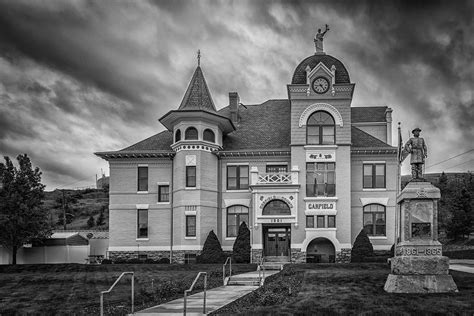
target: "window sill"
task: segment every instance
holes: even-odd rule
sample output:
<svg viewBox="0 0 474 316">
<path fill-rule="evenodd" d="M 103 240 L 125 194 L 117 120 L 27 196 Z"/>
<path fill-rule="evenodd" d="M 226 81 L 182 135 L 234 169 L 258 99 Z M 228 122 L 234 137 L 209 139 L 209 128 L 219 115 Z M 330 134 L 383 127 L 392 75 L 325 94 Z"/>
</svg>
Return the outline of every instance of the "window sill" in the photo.
<svg viewBox="0 0 474 316">
<path fill-rule="evenodd" d="M 136 241 L 149 241 L 149 238 L 136 238 Z"/>
<path fill-rule="evenodd" d="M 380 192 L 387 191 L 387 188 L 363 188 L 363 191 L 371 192 L 375 192 L 379 191 Z"/>
<path fill-rule="evenodd" d="M 322 227 L 324 228 L 305 228 L 305 231 L 335 231 L 333 232 L 337 231 L 337 228 L 328 228 Z"/>
<path fill-rule="evenodd" d="M 385 236 L 369 236 L 368 235 L 369 239 L 378 240 L 385 240 L 389 239 Z"/>
<path fill-rule="evenodd" d="M 226 190 L 225 192 L 231 193 L 236 192 L 249 192 L 249 189 L 236 189 L 234 190 Z"/>
<path fill-rule="evenodd" d="M 198 238 L 195 236 L 187 236 L 186 235 L 185 240 L 195 240 Z"/>
<path fill-rule="evenodd" d="M 169 200 L 168 202 L 158 202 L 155 204 L 162 205 L 169 205 L 170 204 Z"/>
<path fill-rule="evenodd" d="M 317 196 L 319 197 L 306 197 L 302 200 L 307 201 L 325 201 L 323 200 L 330 201 L 337 201 L 338 199 L 338 197 L 326 197 L 320 196 L 322 197 Z"/>
<path fill-rule="evenodd" d="M 225 240 L 230 241 L 236 240 L 236 237 L 226 237 Z"/>
<path fill-rule="evenodd" d="M 137 194 L 147 194 L 150 192 L 146 191 L 137 191 Z"/>
<path fill-rule="evenodd" d="M 197 190 L 197 188 L 195 187 L 185 187 L 185 190 Z"/>
</svg>

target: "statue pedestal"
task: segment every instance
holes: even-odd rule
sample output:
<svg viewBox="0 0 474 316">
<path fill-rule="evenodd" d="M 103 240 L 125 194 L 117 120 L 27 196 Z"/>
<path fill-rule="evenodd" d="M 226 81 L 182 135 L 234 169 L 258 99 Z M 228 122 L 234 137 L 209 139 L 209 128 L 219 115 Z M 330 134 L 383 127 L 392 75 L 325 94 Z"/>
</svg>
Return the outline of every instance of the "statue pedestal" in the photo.
<svg viewBox="0 0 474 316">
<path fill-rule="evenodd" d="M 437 203 L 440 197 L 440 191 L 428 182 L 410 182 L 397 198 L 397 202 L 400 206 L 400 228 L 399 235 L 400 241 L 395 248 L 395 257 L 391 259 L 391 270 L 384 287 L 385 291 L 393 293 L 429 293 L 458 292 L 457 287 L 449 272 L 449 258 L 442 256 L 442 246 L 437 239 L 438 217 Z"/>
</svg>

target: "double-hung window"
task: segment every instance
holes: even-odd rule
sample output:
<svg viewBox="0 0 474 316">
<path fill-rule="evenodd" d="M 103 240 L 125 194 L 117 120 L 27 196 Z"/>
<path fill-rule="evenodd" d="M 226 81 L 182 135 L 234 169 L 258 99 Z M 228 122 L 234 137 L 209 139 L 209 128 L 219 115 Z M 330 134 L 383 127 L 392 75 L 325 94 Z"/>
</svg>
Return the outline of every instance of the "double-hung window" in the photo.
<svg viewBox="0 0 474 316">
<path fill-rule="evenodd" d="M 137 238 L 148 238 L 148 209 L 138 209 L 137 212 Z"/>
<path fill-rule="evenodd" d="M 326 163 L 322 162 L 314 163 L 311 162 L 306 164 L 306 196 L 310 197 L 323 196 L 331 197 L 335 196 L 335 163 L 333 162 Z"/>
<path fill-rule="evenodd" d="M 246 165 L 233 165 L 235 166 L 229 165 L 231 166 L 227 166 L 227 190 L 245 190 L 249 188 L 249 167 Z"/>
<path fill-rule="evenodd" d="M 370 204 L 363 207 L 363 222 L 364 228 L 368 236 L 386 236 L 386 211 L 385 206 L 377 204 Z"/>
<path fill-rule="evenodd" d="M 169 185 L 159 185 L 158 188 L 158 202 L 169 202 Z"/>
<path fill-rule="evenodd" d="M 137 184 L 138 182 L 137 191 L 148 191 L 148 167 L 144 166 L 139 166 L 138 169 L 138 179 Z"/>
<path fill-rule="evenodd" d="M 186 166 L 186 187 L 196 187 L 196 166 Z"/>
<path fill-rule="evenodd" d="M 386 165 L 383 163 L 374 163 L 372 164 L 363 164 L 363 188 L 386 188 Z"/>
<path fill-rule="evenodd" d="M 186 216 L 186 237 L 196 237 L 196 216 L 194 215 L 190 215 Z"/>
<path fill-rule="evenodd" d="M 237 236 L 240 225 L 242 222 L 246 222 L 247 226 L 249 224 L 248 219 L 249 221 L 249 212 L 247 207 L 240 205 L 236 205 L 228 208 L 227 209 L 227 237 L 235 237 Z"/>
</svg>

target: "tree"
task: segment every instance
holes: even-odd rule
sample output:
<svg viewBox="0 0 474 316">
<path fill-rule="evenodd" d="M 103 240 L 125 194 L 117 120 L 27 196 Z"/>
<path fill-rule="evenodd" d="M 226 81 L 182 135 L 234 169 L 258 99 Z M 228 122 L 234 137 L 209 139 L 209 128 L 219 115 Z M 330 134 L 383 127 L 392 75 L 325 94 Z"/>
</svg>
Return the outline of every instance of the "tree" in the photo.
<svg viewBox="0 0 474 316">
<path fill-rule="evenodd" d="M 58 214 L 58 220 L 56 224 L 63 227 L 65 231 L 67 227 L 66 224 L 70 224 L 72 221 L 74 216 L 75 215 L 71 214 L 77 212 L 73 205 L 78 204 L 78 194 L 76 193 L 72 194 L 68 193 L 64 190 L 60 190 L 61 194 L 60 196 L 56 198 L 53 208 L 60 210 Z M 64 223 L 64 214 L 66 214 L 66 223 Z"/>
<path fill-rule="evenodd" d="M 95 221 L 93 216 L 91 215 L 88 220 L 87 222 L 87 226 L 88 228 L 92 228 L 95 224 Z"/>
<path fill-rule="evenodd" d="M 363 262 L 364 258 L 366 257 L 370 257 L 374 255 L 373 248 L 373 247 L 366 233 L 365 229 L 362 229 L 358 236 L 357 236 L 352 249 L 351 254 L 351 263 L 359 262 Z"/>
<path fill-rule="evenodd" d="M 14 166 L 9 157 L 5 156 L 5 163 L 0 163 L 0 177 L 2 185 L 0 189 L 0 244 L 12 252 L 12 264 L 16 264 L 17 250 L 26 243 L 30 243 L 36 240 L 46 238 L 51 235 L 51 228 L 49 224 L 48 211 L 42 207 L 44 195 L 44 186 L 41 182 L 41 170 L 37 167 L 33 169 L 29 158 L 26 154 L 17 156 L 18 168 Z"/>
<path fill-rule="evenodd" d="M 251 250 L 250 241 L 250 232 L 245 222 L 242 222 L 239 228 L 238 234 L 233 246 L 233 258 L 236 263 L 250 263 L 250 248 Z"/>
<path fill-rule="evenodd" d="M 101 207 L 103 208 L 101 209 L 99 217 L 97 219 L 96 224 L 97 226 L 101 226 L 105 224 L 105 218 L 104 211 L 105 207 Z"/>
<path fill-rule="evenodd" d="M 223 263 L 225 256 L 220 243 L 215 233 L 211 230 L 207 237 L 207 238 L 204 244 L 203 249 L 201 253 L 197 258 L 197 263 Z"/>
<path fill-rule="evenodd" d="M 471 197 L 465 186 L 459 191 L 455 193 L 455 198 L 451 200 L 451 211 L 452 215 L 451 220 L 446 227 L 449 238 L 458 239 L 460 236 L 463 240 L 467 234 L 469 235 L 472 229 L 472 220 Z"/>
</svg>

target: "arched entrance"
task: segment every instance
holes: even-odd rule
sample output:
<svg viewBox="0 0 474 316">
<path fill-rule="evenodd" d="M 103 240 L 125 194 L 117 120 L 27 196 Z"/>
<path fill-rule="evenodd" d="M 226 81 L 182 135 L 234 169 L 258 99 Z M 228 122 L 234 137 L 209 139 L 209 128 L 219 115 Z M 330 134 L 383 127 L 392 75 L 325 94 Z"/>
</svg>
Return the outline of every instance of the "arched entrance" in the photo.
<svg viewBox="0 0 474 316">
<path fill-rule="evenodd" d="M 306 251 L 307 255 L 307 263 L 331 263 L 335 262 L 335 248 L 332 242 L 325 238 L 319 237 L 312 240 L 309 244 Z"/>
<path fill-rule="evenodd" d="M 263 236 L 264 256 L 290 256 L 291 240 L 291 228 L 290 224 L 282 223 L 280 217 L 278 216 L 291 215 L 290 207 L 283 200 L 275 199 L 266 204 L 262 211 L 262 216 L 269 216 L 275 223 L 263 224 Z"/>
</svg>

